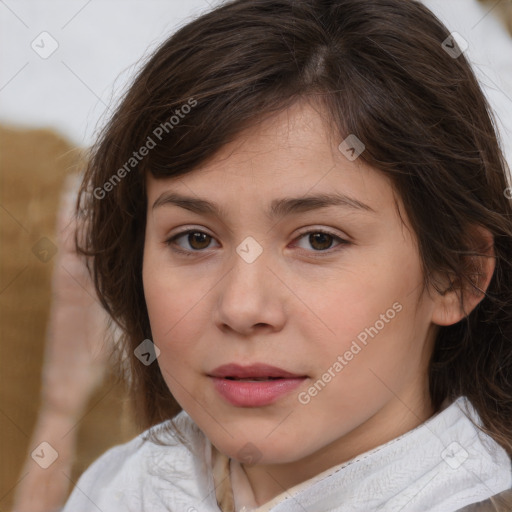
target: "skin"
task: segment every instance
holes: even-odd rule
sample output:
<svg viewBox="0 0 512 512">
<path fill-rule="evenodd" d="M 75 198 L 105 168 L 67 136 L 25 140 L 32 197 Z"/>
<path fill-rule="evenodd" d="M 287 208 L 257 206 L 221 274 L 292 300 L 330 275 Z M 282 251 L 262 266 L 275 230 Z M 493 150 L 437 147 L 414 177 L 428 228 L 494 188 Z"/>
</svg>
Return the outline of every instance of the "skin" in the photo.
<svg viewBox="0 0 512 512">
<path fill-rule="evenodd" d="M 432 345 L 439 326 L 453 324 L 463 317 L 455 291 L 443 296 L 422 288 L 423 274 L 417 243 L 400 200 L 386 176 L 359 160 L 350 161 L 336 148 L 339 143 L 328 130 L 321 111 L 309 103 L 301 102 L 248 128 L 204 165 L 183 177 L 157 180 L 147 176 L 148 206 L 143 271 L 144 290 L 155 345 L 161 350 L 158 361 L 170 391 L 210 440 L 223 453 L 244 463 L 242 448 L 249 442 L 256 446 L 253 463 L 243 465 L 259 506 L 295 485 L 415 428 L 435 413 L 429 398 L 427 371 Z M 245 365 L 261 361 L 307 377 L 301 386 L 269 406 L 252 408 L 231 406 L 216 392 L 208 375 L 215 367 L 233 362 Z M 272 199 L 335 191 L 344 193 L 371 207 L 375 213 L 335 205 L 272 220 L 265 214 Z M 360 332 L 373 325 L 396 301 L 403 307 L 322 390 L 306 404 L 299 403 L 298 393 L 307 391 L 349 348 Z M 174 204 L 151 208 L 158 197 L 168 190 L 222 204 L 222 217 L 194 213 Z M 254 238 L 264 251 L 250 264 L 235 251 L 248 235 Z M 315 242 L 304 232 L 313 233 L 326 229 L 350 243 L 341 245 L 335 237 Z M 165 240 L 188 228 L 209 234 L 204 240 L 185 235 L 166 246 Z M 493 259 L 489 258 L 481 286 L 485 289 L 493 272 Z M 466 309 L 471 310 L 483 296 L 468 297 Z M 172 251 L 172 247 L 191 252 L 190 258 Z"/>
</svg>

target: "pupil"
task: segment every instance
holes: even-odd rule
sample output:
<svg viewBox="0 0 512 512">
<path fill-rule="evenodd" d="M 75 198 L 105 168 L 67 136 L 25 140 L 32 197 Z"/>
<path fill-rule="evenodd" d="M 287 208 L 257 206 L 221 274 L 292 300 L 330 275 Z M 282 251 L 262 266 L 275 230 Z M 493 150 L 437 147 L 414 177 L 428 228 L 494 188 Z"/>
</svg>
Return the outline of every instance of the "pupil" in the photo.
<svg viewBox="0 0 512 512">
<path fill-rule="evenodd" d="M 189 242 L 192 248 L 201 249 L 206 247 L 209 245 L 209 241 L 207 240 L 210 236 L 205 233 L 195 232 L 189 234 Z M 195 242 L 199 239 L 199 247 L 195 246 Z M 193 242 L 194 240 L 194 243 L 191 243 L 190 236 Z M 201 245 L 201 237 L 202 239 L 203 245 Z M 206 238 L 206 244 L 204 244 L 205 240 Z"/>
<path fill-rule="evenodd" d="M 331 245 L 332 239 L 331 235 L 330 235 L 323 233 L 313 233 L 315 234 L 310 234 L 310 242 L 313 247 L 315 247 L 315 242 L 319 241 L 321 247 L 318 249 L 327 249 Z"/>
</svg>

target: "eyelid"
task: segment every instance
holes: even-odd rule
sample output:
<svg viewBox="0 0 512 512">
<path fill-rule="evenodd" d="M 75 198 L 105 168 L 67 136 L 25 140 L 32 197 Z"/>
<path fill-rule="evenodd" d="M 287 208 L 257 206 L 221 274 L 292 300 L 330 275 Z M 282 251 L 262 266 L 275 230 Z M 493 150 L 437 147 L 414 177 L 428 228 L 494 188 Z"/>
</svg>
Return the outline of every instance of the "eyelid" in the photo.
<svg viewBox="0 0 512 512">
<path fill-rule="evenodd" d="M 328 249 L 321 251 L 314 251 L 302 249 L 301 250 L 306 252 L 309 256 L 314 257 L 326 257 L 335 253 L 342 246 L 348 245 L 352 242 L 346 239 L 349 237 L 344 238 L 330 230 L 331 229 L 310 227 L 301 231 L 294 237 L 294 241 L 303 237 L 304 235 L 316 233 L 320 233 L 325 234 L 330 236 L 334 239 L 338 241 L 337 245 Z"/>
<path fill-rule="evenodd" d="M 298 232 L 294 239 L 304 235 L 304 234 L 317 233 L 322 233 L 327 234 L 335 238 L 339 239 L 348 241 L 348 235 L 342 235 L 338 234 L 329 228 L 317 227 L 313 226 L 313 227 L 304 228 L 304 229 Z"/>
<path fill-rule="evenodd" d="M 201 250 L 195 250 L 195 251 L 184 249 L 174 247 L 174 241 L 177 239 L 189 234 L 198 232 L 204 234 L 205 234 L 215 240 L 214 236 L 210 234 L 202 228 L 189 227 L 171 235 L 164 240 L 164 244 L 169 247 L 175 252 L 181 254 L 188 256 L 196 255 L 200 255 L 206 253 L 209 249 Z"/>
</svg>

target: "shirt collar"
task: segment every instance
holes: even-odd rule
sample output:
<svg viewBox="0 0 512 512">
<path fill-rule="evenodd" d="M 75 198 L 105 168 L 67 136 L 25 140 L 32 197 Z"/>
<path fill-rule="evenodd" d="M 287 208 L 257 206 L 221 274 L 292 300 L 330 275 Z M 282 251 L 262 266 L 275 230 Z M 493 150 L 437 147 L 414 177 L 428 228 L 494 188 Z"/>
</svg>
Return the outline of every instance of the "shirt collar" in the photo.
<svg viewBox="0 0 512 512">
<path fill-rule="evenodd" d="M 400 510 L 409 503 L 444 503 L 458 493 L 463 505 L 474 502 L 478 496 L 487 497 L 512 486 L 512 473 L 510 469 L 510 459 L 504 450 L 488 436 L 479 431 L 470 420 L 481 426 L 481 420 L 469 401 L 464 397 L 460 397 L 451 404 L 445 402 L 444 408 L 418 427 L 386 443 L 325 471 L 316 476 L 289 489 L 258 508 L 244 468 L 237 461 L 229 459 L 212 446 L 212 471 L 218 504 L 223 512 L 266 512 L 270 510 L 287 510 L 287 505 L 294 501 L 299 502 L 303 508 L 318 511 L 345 510 L 338 505 L 346 502 L 350 511 L 364 511 L 376 509 L 385 505 L 390 510 Z"/>
</svg>

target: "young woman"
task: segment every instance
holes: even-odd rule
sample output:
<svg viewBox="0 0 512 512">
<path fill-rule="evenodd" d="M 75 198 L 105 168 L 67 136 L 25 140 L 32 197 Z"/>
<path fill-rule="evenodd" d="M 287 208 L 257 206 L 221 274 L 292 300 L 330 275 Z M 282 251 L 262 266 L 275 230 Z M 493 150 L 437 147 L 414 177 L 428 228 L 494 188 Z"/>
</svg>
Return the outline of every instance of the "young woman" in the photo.
<svg viewBox="0 0 512 512">
<path fill-rule="evenodd" d="M 93 149 L 82 187 L 78 211 L 86 221 L 78 243 L 91 260 L 95 286 L 106 310 L 122 330 L 131 362 L 133 391 L 145 432 L 129 443 L 109 450 L 81 477 L 64 511 L 141 511 L 403 511 L 510 510 L 512 435 L 512 194 L 490 109 L 457 40 L 420 2 L 397 0 L 236 0 L 224 4 L 181 28 L 150 56 Z"/>
</svg>

